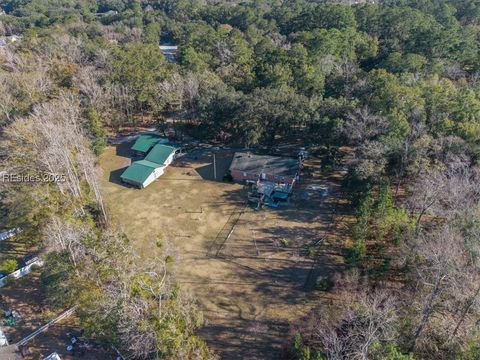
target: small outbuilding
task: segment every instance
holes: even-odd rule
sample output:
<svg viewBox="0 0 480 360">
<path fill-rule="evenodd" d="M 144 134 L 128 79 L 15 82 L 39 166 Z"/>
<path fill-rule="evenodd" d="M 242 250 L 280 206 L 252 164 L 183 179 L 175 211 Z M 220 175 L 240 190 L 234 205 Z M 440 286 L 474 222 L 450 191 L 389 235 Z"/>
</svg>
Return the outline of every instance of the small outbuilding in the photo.
<svg viewBox="0 0 480 360">
<path fill-rule="evenodd" d="M 160 45 L 159 47 L 161 51 L 164 55 L 166 59 L 172 62 L 176 62 L 177 54 L 178 50 L 178 46 L 174 45 L 170 45 L 164 44 L 166 45 Z"/>
<path fill-rule="evenodd" d="M 140 188 L 143 188 L 147 186 L 155 180 L 155 170 L 158 165 L 144 160 L 140 160 L 132 163 L 123 173 L 121 176 L 122 181 L 124 182 Z"/>
</svg>

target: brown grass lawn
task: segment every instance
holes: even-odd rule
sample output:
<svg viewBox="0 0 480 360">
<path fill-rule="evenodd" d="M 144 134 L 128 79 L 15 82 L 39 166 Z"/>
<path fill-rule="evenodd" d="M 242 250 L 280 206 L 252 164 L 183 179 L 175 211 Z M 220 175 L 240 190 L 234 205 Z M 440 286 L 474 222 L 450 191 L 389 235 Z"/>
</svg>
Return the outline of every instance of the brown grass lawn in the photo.
<svg viewBox="0 0 480 360">
<path fill-rule="evenodd" d="M 102 190 L 112 222 L 118 225 L 131 240 L 140 260 L 153 259 L 160 253 L 155 243 L 159 235 L 168 240 L 176 250 L 175 271 L 184 288 L 190 289 L 199 301 L 207 319 L 200 333 L 223 359 L 277 359 L 287 337 L 288 323 L 306 314 L 320 298 L 328 298 L 328 294 L 316 290 L 310 285 L 312 277 L 331 272 L 339 263 L 337 247 L 339 239 L 331 234 L 331 225 L 337 215 L 341 213 L 336 197 L 339 178 L 328 178 L 315 171 L 311 177 L 303 179 L 296 189 L 292 204 L 287 207 L 257 211 L 244 207 L 245 197 L 243 186 L 213 180 L 212 156 L 208 152 L 195 159 L 183 159 L 167 169 L 166 174 L 145 189 L 140 190 L 122 185 L 118 177 L 130 162 L 128 149 L 131 143 L 107 148 L 100 158 L 100 165 L 103 170 Z M 227 242 L 216 238 L 232 214 L 245 209 Z M 217 156 L 218 178 L 222 177 L 230 162 L 232 154 L 224 151 Z M 326 184 L 330 189 L 330 196 L 322 197 L 312 184 Z M 325 250 L 313 256 L 308 250 L 321 240 Z M 318 160 L 309 164 L 314 169 L 319 168 Z"/>
</svg>

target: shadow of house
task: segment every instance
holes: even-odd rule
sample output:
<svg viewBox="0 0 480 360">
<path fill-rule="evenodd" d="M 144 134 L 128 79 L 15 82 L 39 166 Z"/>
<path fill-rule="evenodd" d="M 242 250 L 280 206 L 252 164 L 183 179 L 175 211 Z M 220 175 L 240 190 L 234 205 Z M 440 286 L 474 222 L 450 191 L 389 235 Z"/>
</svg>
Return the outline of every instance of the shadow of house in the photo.
<svg viewBox="0 0 480 360">
<path fill-rule="evenodd" d="M 214 168 L 213 163 L 210 163 L 210 164 L 196 168 L 196 172 L 201 176 L 203 180 L 216 181 L 222 181 L 223 175 L 219 175 L 218 172 L 215 180 L 214 175 Z"/>
<path fill-rule="evenodd" d="M 131 186 L 126 186 L 128 185 L 123 182 L 122 183 L 121 177 L 122 173 L 126 170 L 128 166 L 115 170 L 111 171 L 109 177 L 109 182 L 120 185 L 129 187 Z"/>
<path fill-rule="evenodd" d="M 207 162 L 209 164 L 202 166 L 198 167 L 195 169 L 200 176 L 205 180 L 222 182 L 229 169 L 233 154 L 229 152 L 206 152 L 201 155 L 198 160 L 203 162 Z M 216 177 L 215 179 L 214 162 L 216 169 Z M 215 162 L 214 159 L 214 153 L 215 155 Z"/>
<path fill-rule="evenodd" d="M 122 157 L 130 158 L 131 157 L 135 157 L 132 155 L 134 155 L 131 149 L 133 142 L 125 142 L 115 145 L 116 149 L 116 155 Z"/>
</svg>

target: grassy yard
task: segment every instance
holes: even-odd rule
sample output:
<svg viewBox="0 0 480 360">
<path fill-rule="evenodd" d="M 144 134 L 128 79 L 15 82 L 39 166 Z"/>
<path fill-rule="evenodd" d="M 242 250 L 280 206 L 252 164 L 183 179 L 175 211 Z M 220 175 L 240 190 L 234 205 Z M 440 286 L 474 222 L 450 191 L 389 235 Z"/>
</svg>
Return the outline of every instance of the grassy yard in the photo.
<svg viewBox="0 0 480 360">
<path fill-rule="evenodd" d="M 307 313 L 313 305 L 313 300 L 328 294 L 311 290 L 307 285 L 313 273 L 317 276 L 331 271 L 341 261 L 334 249 L 337 240 L 330 232 L 338 202 L 334 196 L 321 197 L 311 184 L 327 184 L 333 195 L 339 179 L 329 179 L 316 172 L 297 187 L 292 205 L 283 208 L 258 211 L 245 207 L 245 191 L 242 185 L 213 181 L 212 153 L 206 152 L 184 158 L 168 168 L 166 174 L 145 189 L 140 190 L 122 185 L 118 178 L 129 163 L 129 143 L 107 148 L 100 158 L 100 165 L 103 170 L 102 189 L 111 219 L 127 234 L 141 260 L 154 259 L 158 254 L 156 239 L 160 236 L 170 242 L 176 250 L 175 270 L 184 287 L 191 290 L 200 302 L 206 316 L 206 324 L 200 331 L 211 347 L 225 359 L 276 359 L 281 350 L 289 323 Z M 221 178 L 231 161 L 232 153 L 221 151 L 217 156 L 217 177 Z M 226 242 L 224 236 L 217 238 L 219 232 L 225 233 L 225 227 L 231 216 L 241 212 L 236 226 Z M 312 253 L 311 249 L 320 242 L 325 245 L 325 254 Z M 314 160 L 310 166 L 319 167 Z"/>
</svg>

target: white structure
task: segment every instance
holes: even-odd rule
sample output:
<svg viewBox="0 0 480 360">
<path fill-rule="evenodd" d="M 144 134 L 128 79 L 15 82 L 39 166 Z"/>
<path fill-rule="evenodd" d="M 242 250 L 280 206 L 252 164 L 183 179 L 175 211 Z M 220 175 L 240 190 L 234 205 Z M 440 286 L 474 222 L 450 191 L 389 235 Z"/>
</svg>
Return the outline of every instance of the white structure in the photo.
<svg viewBox="0 0 480 360">
<path fill-rule="evenodd" d="M 43 261 L 37 258 L 37 259 L 32 262 L 29 264 L 19 269 L 0 279 L 0 287 L 3 287 L 9 280 L 10 279 L 17 279 L 22 277 L 28 274 L 32 271 L 32 267 L 37 266 L 43 266 Z"/>
<path fill-rule="evenodd" d="M 51 354 L 44 358 L 44 360 L 61 360 L 60 356 L 55 352 Z"/>
<path fill-rule="evenodd" d="M 8 37 L 7 36 L 7 41 L 10 41 L 12 43 L 16 42 L 20 40 L 21 40 L 21 36 L 16 35 L 12 35 Z"/>
<path fill-rule="evenodd" d="M 9 344 L 5 334 L 1 328 L 0 329 L 0 346 L 8 346 Z"/>
<path fill-rule="evenodd" d="M 174 45 L 175 46 L 169 45 L 161 45 L 159 46 L 160 50 L 165 51 L 176 51 L 178 50 L 178 46 Z"/>
<path fill-rule="evenodd" d="M 0 39 L 0 47 L 3 47 L 8 45 L 9 44 L 14 43 L 20 40 L 21 40 L 22 37 L 17 35 L 10 35 L 12 36 L 8 36 L 2 37 Z"/>
<path fill-rule="evenodd" d="M 164 174 L 165 170 L 172 162 L 178 149 L 174 147 L 159 143 L 151 148 L 144 160 L 136 161 L 134 162 L 125 170 L 121 176 L 122 181 L 143 189 L 155 180 Z"/>
<path fill-rule="evenodd" d="M 178 50 L 178 46 L 174 45 L 160 45 L 159 47 L 161 51 L 167 59 L 168 60 L 174 62 L 176 62 L 176 58 Z"/>
<path fill-rule="evenodd" d="M 20 229 L 18 228 L 14 228 L 0 233 L 0 241 L 2 241 L 12 237 L 16 234 L 20 232 Z"/>
</svg>

